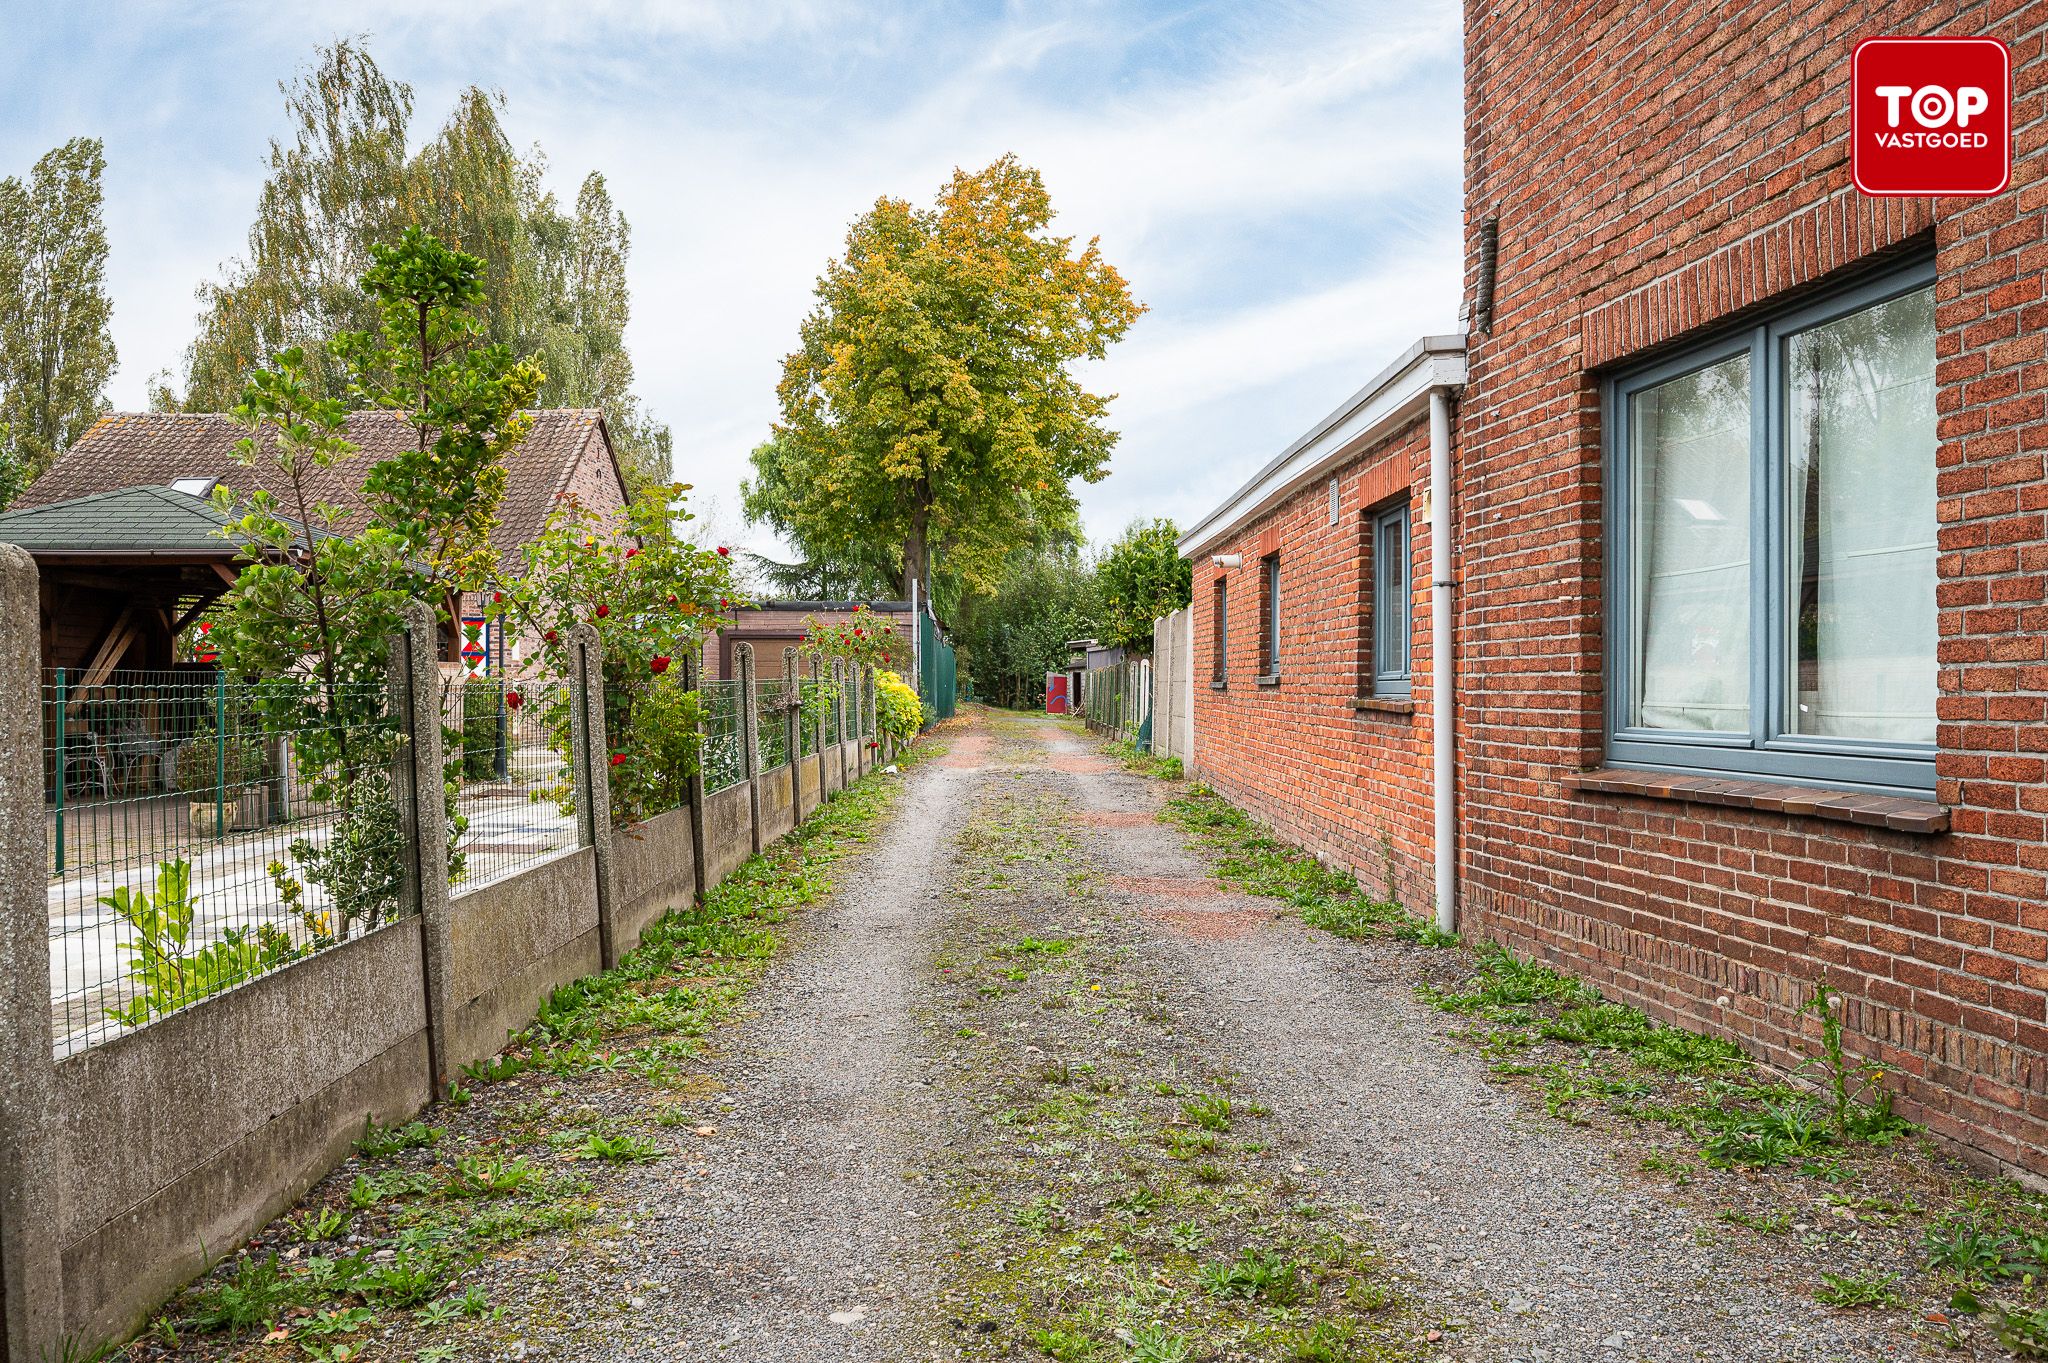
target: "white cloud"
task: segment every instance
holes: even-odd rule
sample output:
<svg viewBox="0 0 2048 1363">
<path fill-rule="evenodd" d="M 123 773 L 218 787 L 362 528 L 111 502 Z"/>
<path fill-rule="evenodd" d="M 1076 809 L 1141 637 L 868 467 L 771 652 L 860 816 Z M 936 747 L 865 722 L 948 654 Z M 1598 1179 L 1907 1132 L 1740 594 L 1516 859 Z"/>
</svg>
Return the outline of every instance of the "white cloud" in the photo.
<svg viewBox="0 0 2048 1363">
<path fill-rule="evenodd" d="M 128 134 L 107 133 L 120 404 L 137 404 L 150 371 L 177 363 L 191 330 L 193 288 L 240 248 L 279 108 L 274 87 L 322 39 L 366 30 L 385 69 L 415 84 L 419 128 L 437 124 L 457 87 L 476 79 L 505 89 L 514 141 L 544 145 L 563 193 L 600 168 L 635 228 L 633 345 L 642 397 L 675 429 L 680 470 L 733 517 L 746 454 L 774 418 L 774 384 L 823 261 L 840 247 L 846 223 L 884 193 L 926 199 L 951 170 L 1013 151 L 1045 172 L 1065 232 L 1095 236 L 1153 311 L 1100 373 L 1124 436 L 1110 480 L 1082 493 L 1092 534 L 1110 534 L 1137 509 L 1187 516 L 1213 500 L 1420 332 L 1442 329 L 1455 313 L 1459 111 L 1457 10 L 1319 3 L 1131 12 L 1129 0 L 1055 11 L 859 5 L 836 0 L 367 0 L 312 9 L 263 4 L 194 9 L 164 1 L 111 25 L 69 27 L 97 47 L 27 55 L 69 110 L 101 109 Z M 8 144 L 49 133 L 21 126 Z"/>
</svg>

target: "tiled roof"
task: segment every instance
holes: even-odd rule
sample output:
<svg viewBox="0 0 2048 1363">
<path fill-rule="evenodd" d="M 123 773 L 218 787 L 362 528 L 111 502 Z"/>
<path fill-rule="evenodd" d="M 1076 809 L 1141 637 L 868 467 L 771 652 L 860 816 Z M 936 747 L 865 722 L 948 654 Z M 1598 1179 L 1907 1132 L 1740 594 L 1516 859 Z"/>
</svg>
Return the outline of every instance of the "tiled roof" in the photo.
<svg viewBox="0 0 2048 1363">
<path fill-rule="evenodd" d="M 242 493 L 264 486 L 279 496 L 279 512 L 293 511 L 276 476 L 239 464 L 233 447 L 247 432 L 224 414 L 115 413 L 101 418 L 15 501 L 15 511 L 114 491 L 145 487 L 163 489 L 182 478 L 214 479 Z M 576 463 L 595 437 L 608 463 L 612 459 L 599 413 L 594 409 L 547 409 L 534 412 L 531 432 L 507 457 L 507 484 L 500 510 L 499 547 L 509 555 L 538 532 L 557 493 L 565 488 Z M 379 411 L 350 413 L 345 433 L 360 453 L 308 478 L 312 500 L 329 502 L 343 509 L 333 530 L 351 534 L 366 525 L 369 516 L 361 497 L 361 482 L 373 462 L 410 447 L 414 432 L 401 414 Z"/>
<path fill-rule="evenodd" d="M 229 521 L 198 496 L 162 487 L 134 487 L 0 514 L 0 542 L 15 544 L 34 553 L 101 552 L 115 554 L 217 555 L 227 559 L 240 547 L 217 532 Z"/>
</svg>

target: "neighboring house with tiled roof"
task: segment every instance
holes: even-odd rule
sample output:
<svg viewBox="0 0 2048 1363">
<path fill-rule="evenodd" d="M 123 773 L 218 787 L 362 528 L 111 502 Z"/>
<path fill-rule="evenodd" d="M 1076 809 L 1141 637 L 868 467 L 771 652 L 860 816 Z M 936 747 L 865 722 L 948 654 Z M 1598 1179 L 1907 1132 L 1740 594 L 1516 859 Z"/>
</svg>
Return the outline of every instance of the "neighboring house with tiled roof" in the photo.
<svg viewBox="0 0 2048 1363">
<path fill-rule="evenodd" d="M 199 500 L 215 483 L 245 494 L 265 486 L 280 497 L 279 512 L 293 511 L 273 473 L 241 464 L 233 451 L 248 431 L 223 414 L 109 414 L 96 423 L 12 504 L 5 519 L 21 533 L 40 537 L 32 551 L 50 579 L 62 564 L 81 591 L 44 591 L 45 664 L 63 666 L 75 655 L 129 668 L 167 666 L 169 638 L 195 601 L 190 591 L 211 575 L 215 595 L 229 575 L 232 545 L 212 540 L 213 552 L 183 564 L 185 581 L 171 582 L 172 557 L 140 540 L 165 534 L 203 537 L 210 510 Z M 506 484 L 494 538 L 506 571 L 517 571 L 521 548 L 537 536 L 557 498 L 571 495 L 600 512 L 622 508 L 626 499 L 622 473 L 602 417 L 595 409 L 536 410 L 529 435 L 506 455 Z M 313 499 L 342 508 L 332 532 L 353 534 L 369 522 L 361 483 L 375 462 L 412 447 L 415 432 L 400 413 L 368 411 L 349 414 L 345 434 L 360 452 L 310 476 Z M 150 627 L 108 660 L 130 600 L 94 600 L 109 592 L 86 590 L 99 581 L 77 567 L 92 559 L 125 565 L 120 597 L 164 597 L 151 603 Z M 493 649 L 505 661 L 516 662 L 521 646 Z M 451 628 L 443 660 L 455 660 L 456 634 Z M 480 602 L 464 601 L 462 615 L 480 613 Z"/>
</svg>

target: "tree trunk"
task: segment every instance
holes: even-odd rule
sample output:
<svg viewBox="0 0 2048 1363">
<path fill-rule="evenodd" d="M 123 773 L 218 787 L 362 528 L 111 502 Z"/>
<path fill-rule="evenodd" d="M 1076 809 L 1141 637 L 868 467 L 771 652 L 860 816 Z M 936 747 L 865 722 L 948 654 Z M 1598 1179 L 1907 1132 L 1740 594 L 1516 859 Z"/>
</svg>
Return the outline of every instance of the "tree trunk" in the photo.
<svg viewBox="0 0 2048 1363">
<path fill-rule="evenodd" d="M 929 546 L 927 537 L 929 524 L 930 506 L 921 501 L 912 512 L 910 529 L 906 537 L 903 553 L 904 591 L 908 594 L 912 585 L 916 586 L 918 597 L 921 602 L 929 599 Z"/>
</svg>

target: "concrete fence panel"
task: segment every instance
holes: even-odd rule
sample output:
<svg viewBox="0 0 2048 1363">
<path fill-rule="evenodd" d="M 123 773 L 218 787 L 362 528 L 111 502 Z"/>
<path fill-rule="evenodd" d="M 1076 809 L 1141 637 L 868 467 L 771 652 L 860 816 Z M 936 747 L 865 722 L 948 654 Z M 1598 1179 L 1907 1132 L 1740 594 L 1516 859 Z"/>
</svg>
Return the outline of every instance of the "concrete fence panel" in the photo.
<svg viewBox="0 0 2048 1363">
<path fill-rule="evenodd" d="M 614 887 L 620 899 L 616 919 L 628 950 L 637 945 L 646 927 L 670 909 L 689 906 L 697 891 L 694 809 L 685 807 L 660 814 L 627 828 L 613 832 Z"/>
<path fill-rule="evenodd" d="M 603 968 L 595 849 L 585 846 L 456 897 L 452 902 L 452 1010 L 444 1030 L 449 1062 L 456 1069 L 495 1054 L 532 1019 L 538 1002 L 554 988 Z"/>
<path fill-rule="evenodd" d="M 55 1066 L 53 1144 L 60 1210 L 54 1230 L 62 1252 L 63 1335 L 88 1342 L 117 1337 L 139 1326 L 160 1299 L 287 1206 L 345 1155 L 368 1121 L 402 1122 L 431 1099 L 420 920 L 410 916 L 68 1058 Z"/>
<path fill-rule="evenodd" d="M 751 783 L 743 782 L 711 795 L 706 800 L 704 820 L 706 829 L 706 874 L 709 887 L 718 884 L 751 855 L 754 830 Z"/>
</svg>

